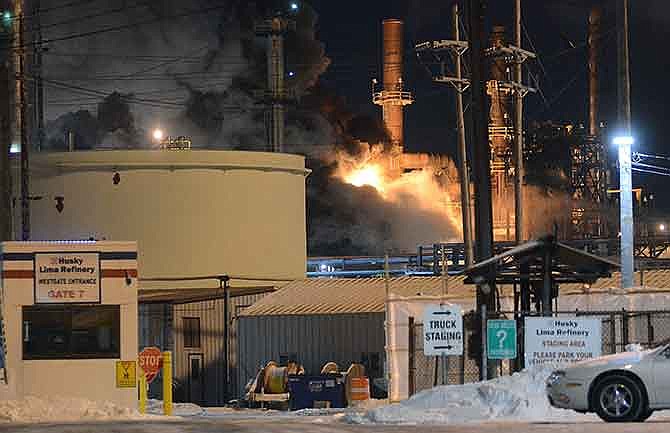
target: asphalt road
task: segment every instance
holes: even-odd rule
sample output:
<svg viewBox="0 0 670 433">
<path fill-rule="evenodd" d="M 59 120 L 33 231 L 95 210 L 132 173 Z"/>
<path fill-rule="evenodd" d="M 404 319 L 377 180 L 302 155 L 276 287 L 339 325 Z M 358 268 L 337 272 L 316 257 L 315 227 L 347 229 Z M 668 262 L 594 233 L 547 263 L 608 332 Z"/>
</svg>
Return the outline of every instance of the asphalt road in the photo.
<svg viewBox="0 0 670 433">
<path fill-rule="evenodd" d="M 171 422 L 136 422 L 104 422 L 73 424 L 0 424 L 0 432 L 17 433 L 196 433 L 332 433 L 340 432 L 347 433 L 480 433 L 664 433 L 670 432 L 670 420 L 652 420 L 645 423 L 621 424 L 608 424 L 600 422 L 556 423 L 489 423 L 447 426 L 430 426 L 352 425 L 335 422 L 327 422 L 316 420 L 296 420 L 261 419 L 241 420 L 207 419 L 193 419 Z"/>
</svg>

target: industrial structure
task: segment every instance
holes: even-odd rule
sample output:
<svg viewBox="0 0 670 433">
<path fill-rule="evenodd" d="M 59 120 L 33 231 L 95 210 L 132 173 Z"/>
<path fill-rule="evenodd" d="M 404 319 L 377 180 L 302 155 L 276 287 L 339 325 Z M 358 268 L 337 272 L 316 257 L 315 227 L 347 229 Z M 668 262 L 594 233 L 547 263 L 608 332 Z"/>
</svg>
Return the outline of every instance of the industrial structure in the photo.
<svg viewBox="0 0 670 433">
<path fill-rule="evenodd" d="M 414 99 L 412 93 L 403 88 L 403 46 L 404 42 L 403 35 L 403 21 L 396 19 L 387 19 L 382 22 L 383 46 L 382 65 L 383 71 L 382 88 L 379 92 L 375 90 L 376 81 L 373 81 L 373 103 L 382 107 L 383 121 L 389 133 L 394 152 L 399 154 L 404 152 L 403 115 L 404 107 L 413 103 Z"/>
<path fill-rule="evenodd" d="M 598 114 L 599 90 L 599 67 L 602 11 L 599 6 L 594 6 L 591 10 L 588 21 L 588 128 L 586 134 L 576 135 L 572 141 L 570 150 L 571 162 L 571 180 L 574 203 L 572 213 L 573 237 L 601 237 L 609 235 L 603 212 L 608 205 L 606 192 L 608 184 L 607 173 L 608 173 L 607 146 L 603 146 L 603 138 Z"/>
<path fill-rule="evenodd" d="M 268 151 L 277 152 L 283 152 L 285 123 L 285 105 L 290 99 L 290 94 L 285 85 L 284 35 L 290 30 L 295 29 L 295 22 L 281 15 L 277 15 L 260 23 L 255 26 L 256 35 L 266 37 L 267 41 L 266 55 L 267 59 L 267 89 L 261 93 L 262 99 L 268 107 L 266 113 L 266 126 Z"/>
<path fill-rule="evenodd" d="M 489 99 L 488 132 L 490 151 L 491 186 L 493 194 L 493 222 L 494 238 L 499 241 L 515 239 L 515 205 L 521 194 L 515 191 L 515 180 L 519 163 L 515 156 L 515 142 L 523 139 L 523 131 L 516 132 L 519 127 L 514 114 L 514 107 L 520 106 L 522 98 L 529 92 L 533 92 L 537 90 L 524 85 L 519 81 L 515 81 L 513 67 L 519 67 L 529 58 L 534 58 L 535 54 L 508 43 L 505 37 L 505 28 L 501 26 L 493 26 L 486 51 L 490 67 L 490 73 L 486 83 L 486 93 Z M 427 65 L 437 64 L 437 68 L 431 68 L 434 82 L 452 84 L 459 96 L 470 87 L 470 79 L 461 77 L 461 58 L 468 48 L 468 42 L 459 40 L 457 28 L 461 25 L 455 8 L 453 24 L 455 39 L 430 41 L 417 44 L 415 49 L 420 58 L 425 60 Z M 462 177 L 468 178 L 467 152 L 461 150 L 459 145 L 460 172 Z M 470 194 L 466 190 L 461 205 L 462 209 L 468 201 Z M 455 68 L 455 75 L 450 75 L 446 72 L 453 61 Z M 462 102 L 457 109 L 457 116 L 462 117 Z M 463 121 L 458 120 L 459 129 L 464 128 Z M 467 189 L 467 182 L 462 182 L 460 187 Z M 464 217 L 464 228 L 467 221 Z"/>
<path fill-rule="evenodd" d="M 304 278 L 306 257 L 305 177 L 309 174 L 302 156 L 263 152 L 176 150 L 154 150 L 84 151 L 34 154 L 32 160 L 31 190 L 36 194 L 31 214 L 33 239 L 104 240 L 134 239 L 141 246 L 137 257 L 139 277 L 139 347 L 154 345 L 174 352 L 175 398 L 211 405 L 223 404 L 230 398 L 238 377 L 234 322 L 241 310 L 288 281 Z M 18 233 L 21 226 L 16 220 L 15 228 Z M 156 386 L 153 396 L 160 397 Z"/>
</svg>

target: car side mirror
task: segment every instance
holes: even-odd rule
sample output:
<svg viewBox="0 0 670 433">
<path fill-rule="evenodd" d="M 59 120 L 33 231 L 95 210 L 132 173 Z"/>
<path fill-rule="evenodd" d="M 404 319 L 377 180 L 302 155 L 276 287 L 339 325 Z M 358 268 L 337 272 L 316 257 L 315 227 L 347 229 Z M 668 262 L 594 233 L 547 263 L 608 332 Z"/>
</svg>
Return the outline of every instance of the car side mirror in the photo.
<svg viewBox="0 0 670 433">
<path fill-rule="evenodd" d="M 665 348 L 662 354 L 666 359 L 670 359 L 670 346 Z"/>
</svg>

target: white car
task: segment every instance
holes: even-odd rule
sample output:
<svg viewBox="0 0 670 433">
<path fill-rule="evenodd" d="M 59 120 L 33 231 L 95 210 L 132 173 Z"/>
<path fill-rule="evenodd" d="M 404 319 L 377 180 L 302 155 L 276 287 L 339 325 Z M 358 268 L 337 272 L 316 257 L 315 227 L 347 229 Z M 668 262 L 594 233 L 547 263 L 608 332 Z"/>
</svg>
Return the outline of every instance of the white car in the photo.
<svg viewBox="0 0 670 433">
<path fill-rule="evenodd" d="M 549 401 L 555 407 L 575 410 L 579 412 L 596 412 L 601 419 L 610 422 L 641 422 L 650 417 L 655 410 L 670 409 L 670 341 L 666 341 L 651 349 L 637 352 L 627 352 L 602 357 L 576 363 L 555 371 L 550 375 L 546 382 Z"/>
</svg>

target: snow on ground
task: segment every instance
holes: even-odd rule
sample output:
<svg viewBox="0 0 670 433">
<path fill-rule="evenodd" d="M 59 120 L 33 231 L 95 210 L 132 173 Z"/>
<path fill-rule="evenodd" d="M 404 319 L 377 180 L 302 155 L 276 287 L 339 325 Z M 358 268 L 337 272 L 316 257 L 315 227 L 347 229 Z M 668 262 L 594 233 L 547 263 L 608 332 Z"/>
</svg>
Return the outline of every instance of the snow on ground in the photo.
<svg viewBox="0 0 670 433">
<path fill-rule="evenodd" d="M 586 420 L 597 419 L 590 415 L 581 415 L 573 411 L 557 409 L 550 406 L 545 393 L 545 381 L 553 369 L 544 367 L 527 370 L 510 376 L 503 376 L 489 381 L 460 385 L 442 386 L 421 392 L 402 402 L 373 409 L 361 414 L 350 414 L 345 416 L 344 420 L 353 423 L 445 424 L 458 424 L 491 420 L 502 421 L 565 421 L 581 419 Z"/>
<path fill-rule="evenodd" d="M 140 414 L 137 410 L 121 407 L 109 402 L 95 402 L 83 399 L 67 398 L 41 398 L 30 396 L 20 400 L 0 400 L 0 421 L 11 422 L 60 422 L 89 420 L 121 420 L 146 419 L 147 417 Z"/>
<path fill-rule="evenodd" d="M 204 409 L 198 405 L 191 403 L 173 403 L 173 415 L 181 417 L 204 415 Z M 163 400 L 149 399 L 147 402 L 147 413 L 155 415 L 163 415 Z"/>
</svg>

